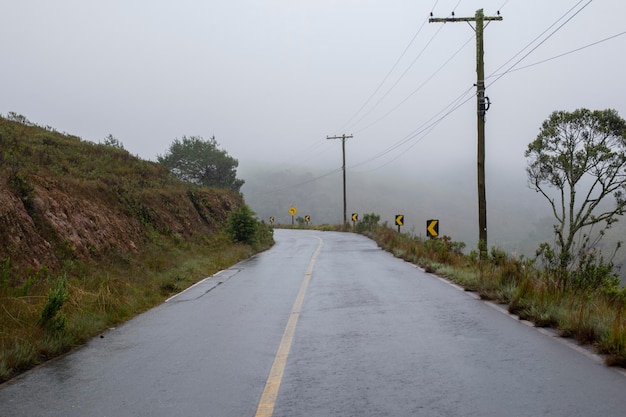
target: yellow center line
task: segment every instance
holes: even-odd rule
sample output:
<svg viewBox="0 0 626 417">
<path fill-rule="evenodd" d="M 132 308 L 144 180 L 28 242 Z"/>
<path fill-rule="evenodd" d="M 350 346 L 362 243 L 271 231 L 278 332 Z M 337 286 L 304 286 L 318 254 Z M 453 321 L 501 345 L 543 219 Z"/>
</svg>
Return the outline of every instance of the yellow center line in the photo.
<svg viewBox="0 0 626 417">
<path fill-rule="evenodd" d="M 286 364 L 287 359 L 291 348 L 296 327 L 299 317 L 304 299 L 313 270 L 314 264 L 322 246 L 322 239 L 316 236 L 314 237 L 320 241 L 311 259 L 294 304 L 271 369 L 258 405 L 255 417 L 272 417 L 275 405 Z"/>
</svg>

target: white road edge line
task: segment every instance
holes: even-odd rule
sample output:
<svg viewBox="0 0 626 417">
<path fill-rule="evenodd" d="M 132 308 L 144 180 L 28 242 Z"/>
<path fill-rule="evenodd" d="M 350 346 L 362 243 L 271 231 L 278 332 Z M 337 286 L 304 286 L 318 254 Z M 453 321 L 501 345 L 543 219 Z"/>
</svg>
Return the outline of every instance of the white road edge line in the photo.
<svg viewBox="0 0 626 417">
<path fill-rule="evenodd" d="M 626 369 L 615 367 L 610 367 L 605 364 L 603 356 L 590 351 L 583 346 L 576 343 L 570 339 L 562 337 L 555 333 L 543 328 L 535 326 L 532 322 L 520 319 L 518 316 L 511 313 L 507 309 L 496 303 L 490 301 L 482 300 L 476 292 L 467 291 L 462 287 L 446 279 L 431 273 L 426 272 L 423 268 L 413 264 L 416 268 L 429 275 L 456 289 L 465 293 L 472 298 L 483 302 L 497 311 L 522 324 L 532 328 L 538 332 L 555 340 L 558 342 L 583 355 L 595 362 L 626 377 Z"/>
<path fill-rule="evenodd" d="M 221 270 L 209 277 L 207 277 L 197 282 L 189 287 L 165 300 L 165 304 L 166 303 L 172 300 L 188 291 L 201 284 L 208 280 L 216 277 L 223 272 L 225 270 Z"/>
</svg>

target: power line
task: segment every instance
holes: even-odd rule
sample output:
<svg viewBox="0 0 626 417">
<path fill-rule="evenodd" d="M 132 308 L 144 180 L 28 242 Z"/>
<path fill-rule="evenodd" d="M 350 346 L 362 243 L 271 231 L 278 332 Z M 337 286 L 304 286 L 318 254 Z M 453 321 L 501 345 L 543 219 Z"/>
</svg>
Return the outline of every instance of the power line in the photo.
<svg viewBox="0 0 626 417">
<path fill-rule="evenodd" d="M 344 130 L 363 110 L 370 102 L 382 87 L 402 59 L 421 31 L 427 22 L 426 19 L 422 25 L 415 34 L 400 56 L 396 61 L 380 83 L 363 104 L 357 111 L 339 130 Z"/>
<path fill-rule="evenodd" d="M 411 137 L 412 139 L 420 135 L 420 138 L 414 141 L 406 150 L 407 151 L 414 147 L 432 131 L 444 118 L 441 118 L 429 125 L 418 133 Z M 405 154 L 400 153 L 390 160 L 377 167 L 367 170 L 363 170 L 359 172 L 369 172 L 377 170 L 385 167 L 389 165 L 399 159 Z"/>
<path fill-rule="evenodd" d="M 408 95 L 398 104 L 382 116 L 372 122 L 364 127 L 358 130 L 357 133 L 361 132 L 373 126 L 383 120 L 396 110 L 407 101 L 414 95 L 419 91 L 430 81 L 438 74 L 460 53 L 469 43 L 474 37 L 472 36 L 447 60 L 432 74 L 420 85 Z"/>
<path fill-rule="evenodd" d="M 594 0 L 590 0 L 578 10 L 570 17 L 539 43 L 521 58 L 512 65 L 509 69 L 497 76 L 495 80 L 488 85 L 492 85 L 505 75 L 507 74 L 521 62 L 553 36 L 575 17 L 590 4 Z M 574 6 L 570 9 L 560 18 L 537 37 L 519 52 L 496 70 L 496 72 L 510 62 L 536 41 L 555 25 L 585 0 L 581 0 Z M 492 76 L 486 77 L 491 78 Z"/>
<path fill-rule="evenodd" d="M 267 195 L 268 194 L 274 194 L 294 188 L 299 187 L 314 182 L 332 175 L 342 170 L 339 168 L 318 176 L 305 181 L 303 181 L 286 186 L 270 189 L 248 194 L 248 196 L 254 196 L 263 194 Z"/>
<path fill-rule="evenodd" d="M 385 76 L 375 89 L 363 104 L 357 111 L 339 130 L 345 130 L 350 123 L 359 116 L 359 115 L 363 110 L 372 100 L 385 83 L 396 68 L 411 46 L 417 37 L 421 33 L 427 22 L 427 18 L 422 24 L 403 51 L 400 56 L 395 62 L 392 67 Z M 439 0 L 436 0 L 433 6 L 433 10 L 437 4 Z M 377 103 L 366 115 L 370 113 L 378 104 Z M 358 123 L 364 116 L 354 123 Z M 410 65 L 412 66 L 414 62 Z M 403 74 L 401 78 L 405 75 Z M 385 93 L 388 94 L 389 92 Z"/>
<path fill-rule="evenodd" d="M 528 65 L 513 69 L 509 69 L 508 73 L 515 72 L 529 68 L 563 57 L 580 51 L 597 45 L 616 38 L 625 35 L 626 31 L 620 33 L 586 45 L 569 51 Z M 505 75 L 506 73 L 501 74 L 494 74 L 487 78 L 501 75 Z"/>
<path fill-rule="evenodd" d="M 462 0 L 459 0 L 456 5 L 453 9 L 452 12 L 452 16 L 454 16 L 454 13 L 460 4 Z"/>
<path fill-rule="evenodd" d="M 579 5 L 585 0 L 581 0 L 573 6 L 568 10 L 559 18 L 538 35 L 523 48 L 510 58 L 503 64 L 495 70 L 496 72 L 504 67 L 527 49 L 548 32 L 575 9 Z"/>
<path fill-rule="evenodd" d="M 424 137 L 438 124 L 466 103 L 471 100 L 474 96 L 469 97 L 462 101 L 460 101 L 471 89 L 467 90 L 451 103 L 446 106 L 443 110 L 438 113 L 411 133 L 382 152 L 379 153 L 373 157 L 352 166 L 353 167 L 360 166 L 368 163 L 380 158 L 419 136 L 421 134 L 427 131 L 416 143 Z M 517 56 L 540 38 L 560 21 L 574 10 L 578 6 L 585 0 L 580 0 L 575 6 L 570 9 L 554 23 L 551 25 L 537 37 L 520 51 L 507 61 L 507 63 Z M 551 37 L 574 17 L 584 9 L 593 0 L 591 0 L 586 4 L 558 28 L 549 37 L 542 41 L 542 43 Z M 622 35 L 625 33 L 620 33 L 603 41 Z M 535 48 L 522 58 L 522 60 L 535 50 L 538 48 Z M 511 69 L 506 72 L 501 74 L 498 79 L 507 74 Z M 444 113 L 444 115 L 437 119 L 438 115 Z M 505 6 L 508 0 L 506 0 L 501 8 Z M 490 75 L 487 80 L 495 75 Z M 398 159 L 401 155 L 401 154 L 393 160 Z M 446 112 L 445 111 L 448 107 L 450 110 Z M 593 45 L 602 42 L 602 41 L 592 44 Z M 497 80 L 488 85 L 493 85 L 493 83 L 497 81 Z M 580 48 L 577 50 L 584 49 L 585 48 Z M 409 149 L 414 146 L 413 144 Z M 504 66 L 503 64 L 500 68 Z M 370 127 L 371 125 L 366 126 Z"/>
<path fill-rule="evenodd" d="M 431 132 L 440 123 L 457 110 L 475 97 L 475 95 L 467 96 L 473 87 L 465 91 L 440 111 L 413 131 L 383 151 L 363 161 L 350 165 L 349 168 L 359 167 L 379 159 L 417 138 L 417 139 L 407 150 L 415 146 Z M 500 80 L 505 75 L 562 57 L 580 51 L 626 34 L 626 32 L 622 32 L 573 50 L 533 64 L 518 68 L 516 66 L 561 29 L 594 0 L 589 0 L 586 4 L 531 50 L 514 64 L 506 72 L 490 75 L 487 79 L 497 77 L 489 86 Z M 254 195 L 280 192 L 314 182 L 339 172 L 339 168 L 305 181 L 282 187 L 252 194 Z M 581 0 L 539 35 L 504 64 L 500 66 L 496 72 L 509 63 L 544 35 L 559 22 L 562 20 L 585 0 Z M 369 171 L 381 168 L 400 158 L 402 153 L 380 166 Z M 500 8 L 500 10 L 510 1 L 506 0 Z M 408 98 L 399 104 L 403 104 Z M 320 145 L 316 142 L 315 146 Z"/>
<path fill-rule="evenodd" d="M 505 0 L 505 2 L 496 10 L 501 11 L 502 11 L 505 6 L 506 6 L 509 1 L 510 0 Z"/>
<path fill-rule="evenodd" d="M 417 37 L 420 34 L 428 20 L 426 19 L 412 38 L 392 67 L 373 92 L 359 109 L 344 125 L 348 124 L 358 116 L 380 90 L 406 54 Z M 396 110 L 420 90 L 446 66 L 469 42 L 473 38 L 470 38 L 442 65 L 428 78 L 399 103 L 381 117 L 358 131 L 365 130 L 383 120 Z M 404 77 L 434 39 L 441 29 L 440 28 L 409 66 L 396 81 L 368 112 L 361 116 L 352 126 L 354 126 L 370 114 L 397 85 Z M 308 150 L 320 148 L 324 140 L 319 140 L 302 152 L 309 157 L 312 155 L 306 151 Z M 436 0 L 431 10 L 431 16 L 439 1 L 439 0 Z M 459 0 L 453 10 L 457 9 L 462 0 Z M 502 7 L 504 7 L 508 1 L 506 0 Z"/>
<path fill-rule="evenodd" d="M 440 123 L 443 120 L 467 102 L 474 98 L 473 93 L 470 97 L 463 100 L 474 87 L 470 87 L 449 104 L 423 124 L 385 150 L 370 158 L 364 161 L 349 166 L 352 168 L 367 164 L 368 163 L 378 159 L 399 148 L 417 137 L 421 134 Z M 443 116 L 439 117 L 444 112 Z"/>
<path fill-rule="evenodd" d="M 356 131 L 358 133 L 366 130 L 375 125 L 387 117 L 407 101 L 420 90 L 433 78 L 442 70 L 446 67 L 449 62 L 465 48 L 465 47 L 474 37 L 472 36 L 443 64 L 428 78 L 418 87 L 414 90 L 403 100 L 382 116 L 364 127 Z M 352 125 L 352 128 L 373 110 L 373 107 L 369 112 Z M 510 0 L 506 0 L 498 9 L 498 11 L 502 10 Z M 461 1 L 459 1 L 453 10 L 456 10 Z M 433 12 L 438 2 L 437 1 L 433 7 Z"/>
<path fill-rule="evenodd" d="M 442 29 L 441 27 L 431 38 L 417 56 L 394 83 L 372 107 L 355 122 L 349 127 L 352 128 L 370 114 L 374 110 L 379 106 L 382 101 L 386 98 L 406 75 L 409 71 L 430 45 Z"/>
</svg>

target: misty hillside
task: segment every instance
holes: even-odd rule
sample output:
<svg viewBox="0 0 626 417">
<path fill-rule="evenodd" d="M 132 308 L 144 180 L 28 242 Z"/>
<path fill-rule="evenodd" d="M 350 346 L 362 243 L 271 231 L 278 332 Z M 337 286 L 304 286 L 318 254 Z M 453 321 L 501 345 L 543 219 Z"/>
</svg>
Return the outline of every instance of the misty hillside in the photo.
<svg viewBox="0 0 626 417">
<path fill-rule="evenodd" d="M 3 243 L 0 247 L 0 260 L 9 260 L 12 267 L 37 269 L 44 267 L 54 270 L 67 260 L 97 261 L 112 258 L 123 259 L 141 252 L 144 244 L 157 236 L 179 240 L 202 239 L 221 228 L 229 211 L 242 205 L 241 195 L 226 191 L 202 189 L 173 179 L 165 169 L 157 164 L 139 159 L 120 147 L 92 143 L 76 137 L 33 125 L 25 119 L 14 115 L 12 120 L 0 118 L 0 236 Z"/>
<path fill-rule="evenodd" d="M 417 235 L 426 236 L 426 222 L 430 219 L 440 219 L 440 234 L 449 236 L 456 241 L 465 242 L 468 251 L 474 249 L 478 240 L 476 179 L 462 167 L 446 167 L 445 173 L 421 178 L 409 177 L 387 177 L 370 173 L 347 172 L 347 215 L 357 212 L 361 219 L 364 213 L 375 213 L 381 215 L 381 220 L 393 224 L 395 214 L 405 214 L 405 225 L 402 230 Z M 275 217 L 277 223 L 291 223 L 291 218 L 287 210 L 293 204 L 298 210 L 298 215 L 310 215 L 313 224 L 341 224 L 343 217 L 342 174 L 340 169 L 325 177 L 317 179 L 329 172 L 297 167 L 278 169 L 270 167 L 255 167 L 241 173 L 246 182 L 242 189 L 247 203 L 265 222 L 271 216 Z M 518 176 L 503 172 L 489 178 L 487 191 L 488 205 L 489 245 L 517 255 L 533 256 L 540 242 L 551 242 L 554 220 L 547 202 L 525 185 L 523 171 Z M 626 231 L 626 219 L 622 219 L 609 232 L 603 241 L 604 247 L 614 248 L 615 242 L 623 237 Z M 626 253 L 619 252 L 616 260 L 621 264 L 626 257 Z"/>
</svg>

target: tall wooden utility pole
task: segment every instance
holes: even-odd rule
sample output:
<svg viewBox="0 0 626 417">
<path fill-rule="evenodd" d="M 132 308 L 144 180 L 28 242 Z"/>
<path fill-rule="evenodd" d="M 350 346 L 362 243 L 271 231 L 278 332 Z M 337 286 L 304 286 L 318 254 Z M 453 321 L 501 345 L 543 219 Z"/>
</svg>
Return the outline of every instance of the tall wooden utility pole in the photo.
<svg viewBox="0 0 626 417">
<path fill-rule="evenodd" d="M 345 151 L 345 141 L 349 138 L 353 138 L 353 135 L 347 135 L 343 134 L 342 136 L 338 136 L 328 137 L 327 135 L 327 139 L 342 139 L 342 152 L 343 162 L 342 166 L 343 176 L 343 224 L 345 225 L 347 222 L 347 218 L 346 195 L 346 174 Z"/>
<path fill-rule="evenodd" d="M 487 219 L 486 198 L 485 175 L 485 114 L 489 107 L 489 99 L 485 95 L 484 64 L 484 57 L 483 34 L 485 21 L 498 21 L 503 20 L 501 16 L 488 17 L 484 16 L 483 8 L 476 11 L 475 17 L 461 18 L 430 18 L 429 22 L 437 22 L 441 23 L 452 22 L 475 22 L 476 41 L 477 47 L 477 81 L 476 85 L 477 89 L 477 127 L 478 143 L 477 150 L 478 198 L 479 230 L 479 248 L 481 259 L 486 258 L 488 249 L 487 240 Z"/>
</svg>

